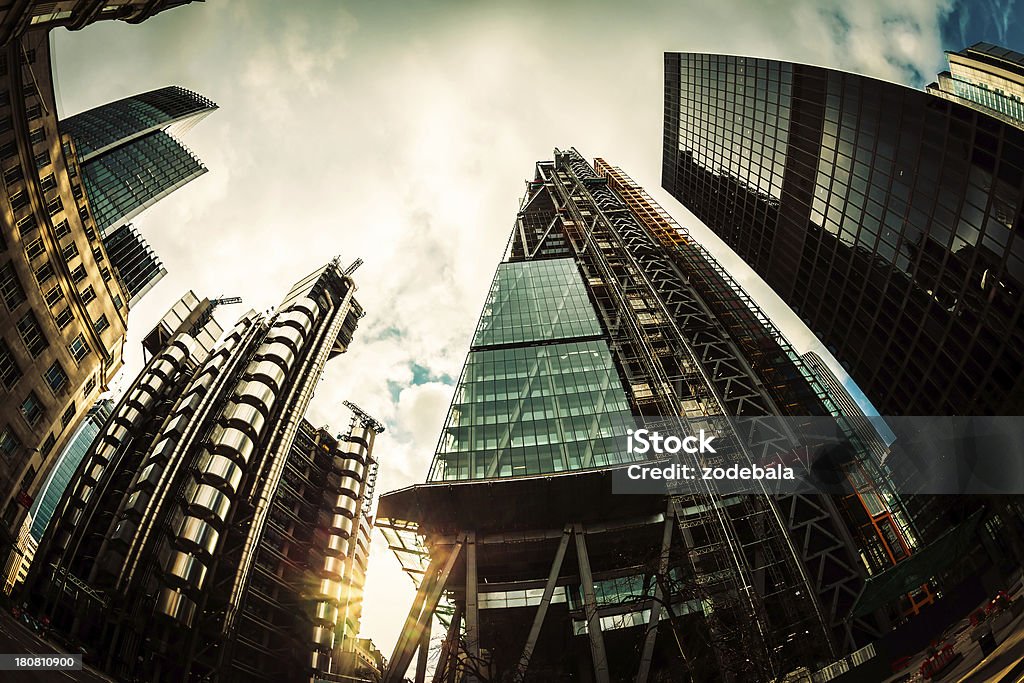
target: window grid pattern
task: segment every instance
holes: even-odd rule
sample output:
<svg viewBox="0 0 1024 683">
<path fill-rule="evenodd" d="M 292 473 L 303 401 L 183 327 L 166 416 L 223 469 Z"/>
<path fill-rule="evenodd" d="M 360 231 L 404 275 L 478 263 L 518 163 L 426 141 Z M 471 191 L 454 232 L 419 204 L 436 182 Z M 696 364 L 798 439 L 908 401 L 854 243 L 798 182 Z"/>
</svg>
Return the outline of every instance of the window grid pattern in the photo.
<svg viewBox="0 0 1024 683">
<path fill-rule="evenodd" d="M 921 92 L 859 76 L 813 67 L 737 57 L 686 54 L 666 56 L 666 100 L 675 103 L 666 118 L 664 183 L 666 188 L 753 266 L 826 344 L 883 414 L 1019 414 L 1024 408 L 1024 183 L 1024 132 L 977 111 Z M 777 127 L 786 129 L 786 146 L 772 145 L 782 156 L 782 179 L 776 183 L 779 158 L 755 154 L 737 167 L 734 156 L 745 154 L 748 114 L 765 119 L 764 145 L 782 137 L 766 123 L 784 110 Z M 765 192 L 764 177 L 771 177 L 771 191 Z"/>
<path fill-rule="evenodd" d="M 504 263 L 499 266 L 486 301 L 473 341 L 474 347 L 601 335 L 601 329 L 572 258 L 530 262 Z"/>
</svg>

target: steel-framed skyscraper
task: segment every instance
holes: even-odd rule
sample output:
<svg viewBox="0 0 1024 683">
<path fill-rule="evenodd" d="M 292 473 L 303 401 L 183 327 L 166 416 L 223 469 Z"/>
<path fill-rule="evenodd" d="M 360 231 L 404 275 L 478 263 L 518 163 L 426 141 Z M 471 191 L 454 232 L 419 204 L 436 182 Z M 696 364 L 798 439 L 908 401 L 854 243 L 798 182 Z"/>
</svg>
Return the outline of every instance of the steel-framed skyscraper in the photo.
<svg viewBox="0 0 1024 683">
<path fill-rule="evenodd" d="M 372 441 L 357 424 L 342 448 L 329 436 L 297 456 L 293 449 L 304 414 L 327 361 L 346 351 L 362 314 L 352 278 L 334 260 L 297 283 L 274 312 L 244 314 L 221 342 L 213 344 L 221 329 L 209 315 L 215 303 L 189 295 L 179 302 L 144 342 L 153 356 L 119 403 L 75 475 L 38 550 L 28 585 L 34 608 L 50 615 L 55 628 L 69 631 L 99 655 L 102 667 L 118 676 L 148 680 L 253 680 L 253 676 L 308 675 L 329 655 L 333 629 L 325 623 L 347 589 L 334 573 L 345 564 L 344 547 L 354 532 Z M 321 609 L 304 617 L 309 634 L 293 630 L 300 597 L 317 582 L 328 595 L 316 603 Z M 320 554 L 320 567 L 303 574 L 296 568 L 312 545 Z M 276 658 L 254 673 L 250 664 L 261 648 Z M 282 595 L 273 582 L 286 579 L 306 588 Z M 296 648 L 267 632 L 268 627 L 300 640 Z M 283 609 L 285 621 L 274 626 Z"/>
<path fill-rule="evenodd" d="M 447 630 L 436 674 L 495 680 L 645 680 L 654 675 L 680 680 L 763 680 L 803 663 L 820 663 L 880 633 L 881 624 L 848 618 L 865 574 L 851 530 L 864 510 L 821 496 L 719 496 L 714 489 L 687 496 L 613 496 L 610 473 L 641 456 L 627 454 L 625 434 L 637 421 L 678 429 L 681 419 L 713 421 L 720 416 L 745 416 L 758 456 L 777 454 L 792 445 L 766 418 L 780 416 L 831 416 L 840 412 L 783 337 L 728 274 L 623 173 L 599 160 L 593 168 L 574 150 L 556 151 L 554 161 L 538 163 L 516 220 L 505 261 L 498 267 L 426 483 L 382 496 L 377 523 L 420 587 L 388 669 L 389 680 L 399 681 L 419 650 L 418 671 L 425 667 L 430 626 L 438 614 Z"/>
</svg>

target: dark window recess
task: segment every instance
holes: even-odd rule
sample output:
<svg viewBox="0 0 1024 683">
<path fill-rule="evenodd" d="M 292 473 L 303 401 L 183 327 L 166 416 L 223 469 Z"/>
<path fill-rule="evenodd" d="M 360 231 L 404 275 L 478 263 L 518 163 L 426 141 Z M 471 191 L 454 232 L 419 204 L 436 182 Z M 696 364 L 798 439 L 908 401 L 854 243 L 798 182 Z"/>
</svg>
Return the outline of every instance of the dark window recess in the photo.
<svg viewBox="0 0 1024 683">
<path fill-rule="evenodd" d="M 45 150 L 35 155 L 34 159 L 37 169 L 41 169 L 49 165 L 51 162 L 50 154 L 48 150 Z"/>
<path fill-rule="evenodd" d="M 46 261 L 35 270 L 35 276 L 39 285 L 42 285 L 54 276 L 53 268 L 50 262 Z"/>
<path fill-rule="evenodd" d="M 80 361 L 87 356 L 90 350 L 84 338 L 84 334 L 79 334 L 68 346 L 69 352 L 76 362 Z M 84 394 L 88 395 L 91 389 L 88 384 Z M 95 385 L 95 377 L 90 380 L 93 386 Z"/>
<path fill-rule="evenodd" d="M 17 324 L 18 331 L 25 345 L 29 352 L 34 358 L 39 356 L 49 345 L 49 342 L 43 334 L 40 326 L 33 312 L 29 311 L 20 318 Z"/>
<path fill-rule="evenodd" d="M 87 205 L 80 205 L 78 208 L 78 212 L 80 217 L 82 221 L 88 221 L 89 217 L 89 213 Z"/>
<path fill-rule="evenodd" d="M 45 300 L 49 306 L 53 306 L 64 298 L 64 293 L 60 285 L 56 285 L 48 291 L 45 296 Z"/>
<path fill-rule="evenodd" d="M 30 140 L 33 144 L 37 144 L 45 141 L 46 137 L 45 127 L 42 126 L 35 129 L 30 132 Z"/>
<path fill-rule="evenodd" d="M 23 235 L 28 232 L 37 228 L 38 226 L 37 220 L 35 216 L 30 214 L 17 221 L 16 226 Z"/>
<path fill-rule="evenodd" d="M 92 376 L 87 382 L 83 390 L 83 396 L 88 397 L 95 387 L 97 381 L 95 376 Z M 86 353 L 88 353 L 88 348 L 86 348 Z"/>
<path fill-rule="evenodd" d="M 55 361 L 44 373 L 44 377 L 47 383 L 54 392 L 58 392 L 66 386 L 68 382 L 68 376 L 59 362 Z"/>
<path fill-rule="evenodd" d="M 60 329 L 63 329 L 75 318 L 69 306 L 65 306 L 55 317 L 55 321 Z"/>
<path fill-rule="evenodd" d="M 22 190 L 10 196 L 10 200 L 12 209 L 15 212 L 28 205 L 29 201 L 26 191 Z"/>
<path fill-rule="evenodd" d="M 46 207 L 48 212 L 51 217 L 59 213 L 63 210 L 63 204 L 61 198 L 58 196 L 52 200 L 47 203 Z"/>
<path fill-rule="evenodd" d="M 101 333 L 110 327 L 110 323 L 105 315 L 94 321 L 94 328 L 97 333 Z"/>
<path fill-rule="evenodd" d="M 9 391 L 13 389 L 22 376 L 22 372 L 10 348 L 4 339 L 0 338 L 0 382 Z"/>
<path fill-rule="evenodd" d="M 3 175 L 4 183 L 8 186 L 23 179 L 24 176 L 20 164 L 18 164 L 4 171 Z"/>
<path fill-rule="evenodd" d="M 52 190 L 57 187 L 57 183 L 55 178 L 55 174 L 51 173 L 42 179 L 40 184 L 41 188 L 44 192 Z"/>
<path fill-rule="evenodd" d="M 21 412 L 27 423 L 31 426 L 35 426 L 43 415 L 45 411 L 42 403 L 36 393 L 33 390 L 23 401 L 20 408 Z"/>
<path fill-rule="evenodd" d="M 78 256 L 79 252 L 77 245 L 74 241 L 72 241 L 62 248 L 62 255 L 65 260 L 69 261 L 75 257 Z"/>
<path fill-rule="evenodd" d="M 96 299 L 97 297 L 94 290 L 94 287 L 91 285 L 81 292 L 81 297 L 84 304 L 87 304 Z"/>
<path fill-rule="evenodd" d="M 42 116 L 42 109 L 40 105 L 36 104 L 26 109 L 26 116 L 28 121 L 36 120 Z"/>
<path fill-rule="evenodd" d="M 26 255 L 30 261 L 31 260 L 45 253 L 45 247 L 41 238 L 37 238 L 26 245 Z"/>
<path fill-rule="evenodd" d="M 71 423 L 76 413 L 76 405 L 73 401 L 69 406 L 64 412 L 61 419 L 62 427 L 65 428 Z"/>
<path fill-rule="evenodd" d="M 56 442 L 56 438 L 54 434 L 50 433 L 42 445 L 40 451 L 43 456 L 48 455 L 52 450 Z"/>
<path fill-rule="evenodd" d="M 89 242 L 94 242 L 96 239 L 96 234 L 94 229 L 90 226 L 86 226 L 84 230 L 86 236 Z"/>
<path fill-rule="evenodd" d="M 13 429 L 8 424 L 0 434 L 0 451 L 5 457 L 9 458 L 23 446 L 20 441 L 14 433 Z"/>
<path fill-rule="evenodd" d="M 8 310 L 12 311 L 26 300 L 26 294 L 19 280 L 11 262 L 6 262 L 0 269 L 0 293 Z"/>
<path fill-rule="evenodd" d="M 72 272 L 71 275 L 73 282 L 78 283 L 85 279 L 87 275 L 86 271 L 83 265 L 79 264 Z"/>
</svg>

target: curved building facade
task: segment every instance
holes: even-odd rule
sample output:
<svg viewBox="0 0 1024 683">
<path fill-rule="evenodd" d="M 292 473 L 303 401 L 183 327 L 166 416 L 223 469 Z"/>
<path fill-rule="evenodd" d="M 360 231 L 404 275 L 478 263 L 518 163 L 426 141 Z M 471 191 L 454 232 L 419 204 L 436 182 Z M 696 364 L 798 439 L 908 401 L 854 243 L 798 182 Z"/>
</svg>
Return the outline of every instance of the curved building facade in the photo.
<svg viewBox="0 0 1024 683">
<path fill-rule="evenodd" d="M 249 591 L 263 552 L 262 542 L 303 416 L 326 362 L 347 349 L 363 311 L 354 297 L 355 282 L 333 261 L 295 285 L 282 304 L 270 314 L 246 314 L 214 345 L 218 330 L 208 314 L 211 302 L 191 299 L 174 330 L 157 335 L 164 340 L 112 414 L 75 476 L 37 553 L 31 590 L 35 606 L 50 615 L 53 623 L 101 654 L 102 666 L 117 676 L 150 680 L 186 680 L 230 671 Z"/>
</svg>

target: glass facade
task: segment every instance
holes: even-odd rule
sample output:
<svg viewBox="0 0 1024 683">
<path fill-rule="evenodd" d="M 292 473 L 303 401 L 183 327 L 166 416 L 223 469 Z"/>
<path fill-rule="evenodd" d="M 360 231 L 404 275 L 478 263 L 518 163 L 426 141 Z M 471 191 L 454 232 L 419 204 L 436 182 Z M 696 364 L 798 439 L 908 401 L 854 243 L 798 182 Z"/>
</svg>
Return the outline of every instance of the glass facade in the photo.
<svg viewBox="0 0 1024 683">
<path fill-rule="evenodd" d="M 41 540 L 45 530 L 64 492 L 95 438 L 113 409 L 113 402 L 108 399 L 102 399 L 90 410 L 86 419 L 63 452 L 59 456 L 48 478 L 30 511 L 32 518 L 31 535 L 37 541 Z"/>
<path fill-rule="evenodd" d="M 121 227 L 107 235 L 104 242 L 110 262 L 115 268 L 129 297 L 129 307 L 134 306 L 167 272 L 158 256 L 154 252 L 146 240 L 132 225 L 128 224 Z"/>
<path fill-rule="evenodd" d="M 84 184 L 98 229 L 105 238 L 113 227 L 129 220 L 160 199 L 207 171 L 202 162 L 183 145 L 166 132 L 156 131 L 94 158 L 82 165 Z"/>
<path fill-rule="evenodd" d="M 667 54 L 663 185 L 749 263 L 803 319 L 842 364 L 882 414 L 1019 414 L 1024 407 L 1024 297 L 1024 242 L 1021 238 L 1024 171 L 1024 132 L 962 105 L 894 84 L 822 68 L 760 59 L 702 54 Z"/>
<path fill-rule="evenodd" d="M 635 425 L 627 398 L 593 308 L 573 258 L 501 264 L 495 276 L 447 420 L 429 477 L 429 481 L 478 479 L 525 476 L 594 468 L 625 462 L 632 457 L 625 451 L 626 430 Z"/>
<path fill-rule="evenodd" d="M 84 163 L 110 149 L 147 134 L 175 125 L 178 133 L 181 124 L 186 122 L 189 127 L 218 106 L 203 96 L 178 86 L 169 86 L 163 88 L 125 98 L 86 111 L 61 121 L 61 130 L 70 134 L 75 141 L 80 160 Z"/>
<path fill-rule="evenodd" d="M 1024 128 L 1024 54 L 981 41 L 961 51 L 947 53 L 950 70 L 939 74 L 937 83 L 930 84 L 927 89 L 929 93 L 982 110 L 1018 127 Z"/>
</svg>

